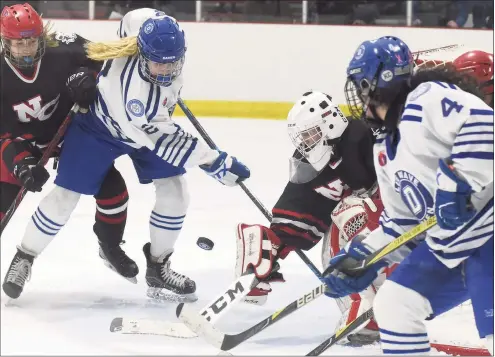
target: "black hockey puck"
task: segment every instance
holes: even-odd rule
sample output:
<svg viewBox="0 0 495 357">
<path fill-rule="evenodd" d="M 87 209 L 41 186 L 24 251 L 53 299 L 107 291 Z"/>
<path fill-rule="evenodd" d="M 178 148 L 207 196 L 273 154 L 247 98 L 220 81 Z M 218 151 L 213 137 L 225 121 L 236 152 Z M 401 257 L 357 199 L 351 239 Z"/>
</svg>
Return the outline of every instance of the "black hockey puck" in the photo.
<svg viewBox="0 0 495 357">
<path fill-rule="evenodd" d="M 209 239 L 205 237 L 199 237 L 197 241 L 197 245 L 201 248 L 205 250 L 212 250 L 214 245 L 214 243 Z"/>
</svg>

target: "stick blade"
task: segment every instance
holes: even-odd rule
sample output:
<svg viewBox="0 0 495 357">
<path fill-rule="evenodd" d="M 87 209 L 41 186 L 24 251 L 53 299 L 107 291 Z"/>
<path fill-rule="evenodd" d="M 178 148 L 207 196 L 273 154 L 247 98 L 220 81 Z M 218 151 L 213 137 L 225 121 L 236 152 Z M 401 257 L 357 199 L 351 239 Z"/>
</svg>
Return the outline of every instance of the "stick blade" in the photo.
<svg viewBox="0 0 495 357">
<path fill-rule="evenodd" d="M 173 322 L 160 320 L 144 319 L 132 319 L 120 317 L 115 317 L 110 324 L 110 331 L 115 333 L 126 334 L 135 334 L 156 335 L 188 339 L 197 337 L 197 334 L 193 333 L 190 329 L 180 322 Z"/>
<path fill-rule="evenodd" d="M 191 305 L 186 305 L 182 302 L 177 308 L 177 316 L 182 323 L 186 326 L 194 333 L 199 336 L 203 337 L 208 343 L 217 348 L 221 349 L 225 336 L 226 335 L 218 330 L 211 324 L 207 321 L 193 309 L 192 309 Z"/>
</svg>

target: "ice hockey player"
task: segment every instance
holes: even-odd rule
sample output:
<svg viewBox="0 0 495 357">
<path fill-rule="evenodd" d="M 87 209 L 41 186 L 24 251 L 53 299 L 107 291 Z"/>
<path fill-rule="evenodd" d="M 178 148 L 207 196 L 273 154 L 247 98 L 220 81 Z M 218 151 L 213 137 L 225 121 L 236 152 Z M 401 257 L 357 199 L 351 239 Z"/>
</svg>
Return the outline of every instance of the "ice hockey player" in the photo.
<svg viewBox="0 0 495 357">
<path fill-rule="evenodd" d="M 494 69 L 494 64 L 493 55 L 484 51 L 478 50 L 472 50 L 464 53 L 459 56 L 452 61 L 427 60 L 419 58 L 415 59 L 415 70 L 420 70 L 420 69 L 454 65 L 455 70 L 468 74 L 477 80 L 481 90 L 484 94 L 484 101 L 493 108 L 494 96 L 494 87 L 493 83 Z"/>
<path fill-rule="evenodd" d="M 271 283 L 285 280 L 280 272 L 278 259 L 283 259 L 294 249 L 309 250 L 323 238 L 322 258 L 326 267 L 330 256 L 334 255 L 357 233 L 365 234 L 376 228 L 382 207 L 377 188 L 372 153 L 374 136 L 364 122 L 346 118 L 328 95 L 321 92 L 313 91 L 306 93 L 296 101 L 288 116 L 289 136 L 297 149 L 291 159 L 291 177 L 278 201 L 272 210 L 273 219 L 269 227 L 258 224 L 239 223 L 237 230 L 237 254 L 236 275 L 240 277 L 248 268 L 253 268 L 261 282 L 246 296 L 245 301 L 252 304 L 263 305 L 271 291 Z M 384 273 L 376 281 L 376 286 L 362 293 L 339 299 L 338 304 L 343 314 L 342 323 L 353 320 L 359 311 L 368 309 L 375 290 L 385 278 Z M 360 332 L 349 337 L 350 342 L 363 344 L 373 342 L 379 339 L 376 323 L 372 321 Z M 252 251 L 252 247 L 262 247 L 261 250 Z"/>
<path fill-rule="evenodd" d="M 494 104 L 494 61 L 493 54 L 478 50 L 469 51 L 456 58 L 452 63 L 457 70 L 468 74 L 472 76 L 477 80 L 484 95 L 484 99 L 487 104 L 493 108 Z"/>
<path fill-rule="evenodd" d="M 437 225 L 428 230 L 424 236 L 414 242 L 417 246 L 411 251 L 410 247 L 403 247 L 358 276 L 336 271 L 326 278 L 330 296 L 340 297 L 361 291 L 374 280 L 380 265 L 401 262 L 378 291 L 373 304 L 375 318 L 380 328 L 381 346 L 385 354 L 424 354 L 429 352 L 430 345 L 424 320 L 433 318 L 471 298 L 477 328 L 481 338 L 486 337 L 488 350 L 493 354 L 493 307 L 494 299 L 493 252 L 493 110 L 483 101 L 484 97 L 473 78 L 448 67 L 428 69 L 412 74 L 413 62 L 409 47 L 397 37 L 383 37 L 376 40 L 363 42 L 356 51 L 347 69 L 346 97 L 351 109 L 356 112 L 364 110 L 372 121 L 383 129 L 374 146 L 374 161 L 384 210 L 380 219 L 383 224 L 366 237 L 355 237 L 330 262 L 331 267 L 350 256 L 359 261 L 432 215 L 436 215 Z"/>
<path fill-rule="evenodd" d="M 96 92 L 95 74 L 101 69 L 102 62 L 90 60 L 86 56 L 84 46 L 86 40 L 75 34 L 51 33 L 49 23 L 45 27 L 41 18 L 28 3 L 4 7 L 1 14 L 1 68 L 0 163 L 0 219 L 5 214 L 23 185 L 30 192 L 39 192 L 50 176 L 45 168 L 36 165 L 42 154 L 75 102 L 82 107 L 88 107 Z M 111 268 L 132 281 L 138 273 L 137 266 L 120 247 L 126 222 L 128 196 L 125 182 L 116 167 L 110 166 L 101 185 L 94 193 L 97 205 L 94 228 L 99 241 L 100 255 Z M 19 245 L 3 284 L 3 289 L 10 298 L 18 298 L 26 281 L 30 275 L 33 261 L 49 243 L 60 227 L 55 224 L 46 216 L 41 206 L 32 218 L 32 224 L 45 234 L 41 237 L 28 237 Z M 53 156 L 58 157 L 59 153 L 55 152 Z"/>
<path fill-rule="evenodd" d="M 136 36 L 131 34 L 117 41 L 105 43 L 88 43 L 87 48 L 88 56 L 95 60 L 106 60 L 98 76 L 97 100 L 90 105 L 90 112 L 76 116 L 65 137 L 54 188 L 40 203 L 44 216 L 60 228 L 67 222 L 81 195 L 92 195 L 97 191 L 105 175 L 115 159 L 126 154 L 133 160 L 140 183 L 154 183 L 156 199 L 150 218 L 150 233 L 151 243 L 146 243 L 143 248 L 147 263 L 146 278 L 149 296 L 164 299 L 195 300 L 196 285 L 193 280 L 172 270 L 170 266 L 174 245 L 180 233 L 187 211 L 189 200 L 184 172 L 186 168 L 199 166 L 209 175 L 225 185 L 232 186 L 249 177 L 250 171 L 235 158 L 224 152 L 211 149 L 171 120 L 168 109 L 176 103 L 183 81 L 181 74 L 186 52 L 185 36 L 175 19 L 160 14 L 144 21 Z M 45 240 L 46 234 L 30 221 L 26 230 L 24 239 Z"/>
</svg>

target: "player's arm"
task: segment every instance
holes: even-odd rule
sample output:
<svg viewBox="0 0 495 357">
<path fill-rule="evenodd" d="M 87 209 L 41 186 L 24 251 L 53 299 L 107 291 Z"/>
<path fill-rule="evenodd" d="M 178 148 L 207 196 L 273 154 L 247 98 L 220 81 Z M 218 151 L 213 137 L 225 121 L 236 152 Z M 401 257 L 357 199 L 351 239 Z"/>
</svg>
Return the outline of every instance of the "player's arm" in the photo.
<svg viewBox="0 0 495 357">
<path fill-rule="evenodd" d="M 363 134 L 362 138 L 359 143 L 360 152 L 363 158 L 363 161 L 369 175 L 369 184 L 368 189 L 373 186 L 376 182 L 376 174 L 374 164 L 373 145 L 374 147 L 374 137 L 371 129 L 367 129 Z"/>
<path fill-rule="evenodd" d="M 273 218 L 271 223 L 270 228 L 279 239 L 284 246 L 305 250 L 309 250 L 314 246 L 323 238 L 331 223 L 331 218 L 330 214 L 339 201 L 333 201 L 318 193 L 313 190 L 310 184 L 296 184 L 288 182 L 282 194 L 272 209 Z"/>
<path fill-rule="evenodd" d="M 439 226 L 443 229 L 452 230 L 459 228 L 472 219 L 476 212 L 471 205 L 471 196 L 484 190 L 493 184 L 493 110 L 480 99 L 453 86 L 450 90 L 443 90 L 439 96 L 432 96 L 423 108 L 426 112 L 425 119 L 425 124 L 435 137 L 452 148 L 449 156 L 440 158 L 437 173 L 435 200 L 435 212 Z M 425 143 L 430 146 L 435 143 Z M 442 83 L 434 85 L 446 85 Z"/>
<path fill-rule="evenodd" d="M 493 182 L 493 110 L 480 99 L 457 88 L 453 90 L 432 91 L 432 95 L 428 97 L 429 92 L 418 100 L 422 113 L 418 114 L 422 121 L 420 124 L 426 126 L 427 130 L 431 132 L 432 140 L 422 143 L 427 146 L 434 145 L 436 140 L 452 146 L 450 157 L 442 158 L 452 161 L 453 168 L 462 179 L 469 184 L 474 192 L 479 192 Z M 429 82 L 421 85 L 444 86 L 448 84 Z"/>
<path fill-rule="evenodd" d="M 245 274 L 248 269 L 252 269 L 261 282 L 248 294 L 247 301 L 261 305 L 266 299 L 267 294 L 271 291 L 270 283 L 284 281 L 283 275 L 279 271 L 279 259 L 284 259 L 292 251 L 296 249 L 308 250 L 318 243 L 328 229 L 330 222 L 330 213 L 337 202 L 331 203 L 329 199 L 313 191 L 310 185 L 302 184 L 296 184 L 289 182 L 272 211 L 273 219 L 269 227 L 259 224 L 251 224 L 240 223 L 236 230 L 237 241 L 236 277 Z"/>
<path fill-rule="evenodd" d="M 103 65 L 103 61 L 96 61 L 88 58 L 85 46 L 88 41 L 82 37 L 74 33 L 71 34 L 57 33 L 54 36 L 60 46 L 65 50 L 60 52 L 70 59 L 70 69 L 69 76 L 66 83 L 69 95 L 73 102 L 77 103 L 82 108 L 88 108 L 91 103 L 96 99 L 96 86 L 97 84 L 96 77 Z"/>
<path fill-rule="evenodd" d="M 9 138 L 2 138 L 0 141 L 0 159 L 2 163 L 2 167 L 5 167 L 8 171 L 11 174 L 29 191 L 36 192 L 40 192 L 43 186 L 47 181 L 49 177 L 48 171 L 42 166 L 37 165 L 41 155 L 38 149 L 22 138 L 13 139 Z"/>
<path fill-rule="evenodd" d="M 186 132 L 177 124 L 171 120 L 165 108 L 161 111 L 161 118 L 154 117 L 149 123 L 143 112 L 143 115 L 135 109 L 132 111 L 128 109 L 133 105 L 141 105 L 137 103 L 133 104 L 128 104 L 126 108 L 128 119 L 139 135 L 130 137 L 141 139 L 139 143 L 149 148 L 155 154 L 167 163 L 177 167 L 189 168 L 204 164 L 208 164 L 212 162 L 219 156 L 219 151 L 211 149 L 192 135 Z M 144 106 L 141 110 L 145 110 Z"/>
<path fill-rule="evenodd" d="M 250 176 L 249 169 L 235 158 L 222 151 L 211 149 L 205 144 L 192 135 L 186 132 L 178 125 L 172 121 L 166 108 L 161 109 L 159 115 L 156 115 L 149 123 L 144 111 L 145 111 L 144 104 L 130 101 L 126 107 L 127 118 L 131 123 L 135 133 L 130 136 L 137 139 L 138 143 L 149 148 L 156 155 L 167 163 L 174 166 L 182 168 L 188 168 L 198 166 L 211 176 L 223 184 L 233 186 L 237 184 Z"/>
<path fill-rule="evenodd" d="M 335 256 L 330 261 L 330 266 L 337 266 L 345 259 L 350 258 L 360 261 L 391 242 L 397 238 L 407 230 L 417 225 L 417 220 L 406 218 L 391 218 L 384 209 L 380 219 L 380 226 L 374 230 L 366 237 L 358 235 L 348 242 L 344 248 Z M 373 283 L 377 277 L 379 272 L 385 267 L 401 262 L 411 251 L 417 245 L 417 241 L 408 243 L 374 264 L 364 271 L 359 274 L 346 275 L 350 272 L 335 270 L 323 279 L 329 288 L 325 295 L 335 298 L 340 298 L 355 293 L 361 292 Z"/>
<path fill-rule="evenodd" d="M 86 48 L 86 44 L 90 42 L 90 41 L 77 34 L 71 34 L 71 36 L 74 36 L 74 41 L 66 45 L 71 57 L 73 66 L 74 68 L 81 67 L 87 68 L 92 71 L 96 74 L 101 70 L 103 65 L 103 61 L 98 61 L 88 58 Z"/>
</svg>

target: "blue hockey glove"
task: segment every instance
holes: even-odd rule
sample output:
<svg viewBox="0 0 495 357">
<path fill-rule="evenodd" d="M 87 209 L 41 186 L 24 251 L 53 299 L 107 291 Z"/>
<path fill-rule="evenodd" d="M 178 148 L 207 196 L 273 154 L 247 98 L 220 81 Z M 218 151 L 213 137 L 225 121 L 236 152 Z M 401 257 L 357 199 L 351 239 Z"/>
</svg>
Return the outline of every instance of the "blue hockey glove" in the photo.
<svg viewBox="0 0 495 357">
<path fill-rule="evenodd" d="M 250 170 L 243 164 L 234 157 L 230 156 L 226 153 L 220 151 L 220 154 L 216 160 L 210 165 L 200 165 L 200 168 L 204 170 L 207 174 L 211 176 L 217 180 L 221 183 L 227 186 L 235 186 L 240 182 L 250 177 Z"/>
<path fill-rule="evenodd" d="M 470 185 L 455 175 L 452 168 L 443 160 L 439 160 L 439 168 L 437 172 L 437 187 L 435 203 L 435 212 L 438 224 L 442 229 L 453 230 L 461 226 L 473 218 L 476 212 L 470 203 L 470 196 L 473 191 Z"/>
<path fill-rule="evenodd" d="M 324 294 L 332 298 L 338 298 L 350 295 L 350 294 L 360 292 L 368 287 L 376 278 L 379 270 L 388 265 L 386 262 L 382 261 L 372 265 L 366 270 L 359 274 L 351 276 L 337 270 L 335 270 L 328 276 L 323 278 L 324 282 L 327 286 L 327 289 Z M 360 242 L 366 237 L 362 236 L 356 236 L 334 257 L 330 260 L 329 265 L 337 267 L 340 262 L 347 258 L 352 258 L 358 261 L 364 260 L 371 252 Z"/>
</svg>

